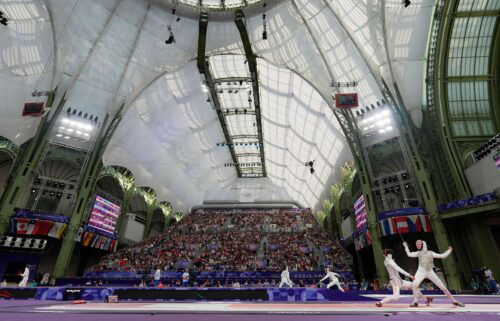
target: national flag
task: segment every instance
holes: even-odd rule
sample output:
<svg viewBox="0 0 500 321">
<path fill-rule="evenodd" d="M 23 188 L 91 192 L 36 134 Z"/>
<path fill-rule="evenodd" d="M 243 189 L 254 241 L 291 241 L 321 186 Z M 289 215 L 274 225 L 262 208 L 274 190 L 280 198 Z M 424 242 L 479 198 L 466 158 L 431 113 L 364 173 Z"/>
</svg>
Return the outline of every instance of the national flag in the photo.
<svg viewBox="0 0 500 321">
<path fill-rule="evenodd" d="M 101 236 L 97 235 L 94 235 L 94 236 L 91 242 L 90 246 L 96 248 L 96 245 L 99 240 L 100 240 Z"/>
<path fill-rule="evenodd" d="M 83 227 L 79 227 L 79 228 L 76 235 L 75 236 L 75 237 L 74 241 L 76 242 L 80 242 L 82 241 L 83 233 Z"/>
<path fill-rule="evenodd" d="M 384 221 L 383 219 L 383 224 L 384 236 L 395 234 L 396 229 L 394 227 L 391 219 L 385 219 Z"/>
<path fill-rule="evenodd" d="M 16 234 L 16 232 L 17 224 L 15 219 L 11 219 L 9 227 L 9 232 L 14 235 Z"/>
<path fill-rule="evenodd" d="M 427 215 L 419 215 L 422 226 L 422 231 L 425 232 L 432 232 L 432 228 L 429 216 Z"/>
<path fill-rule="evenodd" d="M 355 239 L 355 245 L 356 251 L 358 251 L 362 249 L 366 246 L 366 241 L 364 235 L 361 236 Z"/>
<path fill-rule="evenodd" d="M 91 241 L 92 241 L 92 239 L 94 235 L 93 233 L 89 232 L 85 232 L 84 236 L 83 237 L 82 245 L 85 246 L 89 246 Z"/>
<path fill-rule="evenodd" d="M 51 229 L 54 224 L 54 222 L 41 220 L 36 220 L 34 228 L 32 232 L 33 235 L 40 235 L 45 236 L 49 233 Z"/>
<path fill-rule="evenodd" d="M 365 234 L 365 236 L 366 246 L 370 246 L 372 243 L 372 239 L 371 235 L 369 231 L 368 230 Z"/>
<path fill-rule="evenodd" d="M 105 249 L 107 240 L 109 240 L 108 238 L 104 237 L 103 237 L 101 241 L 101 243 L 99 247 L 99 248 L 103 250 Z"/>
<path fill-rule="evenodd" d="M 378 221 L 378 225 L 379 233 L 381 236 L 386 236 L 385 233 L 383 223 L 383 221 Z"/>
<path fill-rule="evenodd" d="M 98 241 L 96 243 L 95 248 L 100 249 L 102 249 L 102 246 L 105 241 L 105 237 L 100 236 Z"/>
<path fill-rule="evenodd" d="M 354 241 L 355 250 L 358 251 L 360 250 L 360 247 L 358 239 L 359 238 L 355 238 Z"/>
<path fill-rule="evenodd" d="M 47 235 L 50 237 L 56 238 L 59 239 L 61 238 L 63 233 L 67 226 L 67 224 L 59 222 L 55 222 Z"/>
<path fill-rule="evenodd" d="M 420 219 L 418 215 L 411 215 L 409 216 L 408 217 L 408 225 L 409 231 L 413 233 L 418 232 L 422 232 L 422 225 L 420 221 Z"/>
<path fill-rule="evenodd" d="M 17 234 L 22 235 L 26 234 L 28 226 L 29 220 L 27 219 L 17 219 L 16 227 L 17 233 Z"/>
<path fill-rule="evenodd" d="M 27 235 L 33 235 L 33 232 L 35 228 L 36 220 L 29 220 L 26 232 Z"/>
<path fill-rule="evenodd" d="M 407 216 L 401 216 L 397 217 L 393 217 L 392 219 L 396 226 L 396 231 L 399 233 L 409 233 L 408 223 L 407 220 Z"/>
<path fill-rule="evenodd" d="M 107 238 L 105 244 L 104 243 L 104 247 L 103 249 L 107 251 L 109 251 L 111 242 L 111 239 Z"/>
</svg>

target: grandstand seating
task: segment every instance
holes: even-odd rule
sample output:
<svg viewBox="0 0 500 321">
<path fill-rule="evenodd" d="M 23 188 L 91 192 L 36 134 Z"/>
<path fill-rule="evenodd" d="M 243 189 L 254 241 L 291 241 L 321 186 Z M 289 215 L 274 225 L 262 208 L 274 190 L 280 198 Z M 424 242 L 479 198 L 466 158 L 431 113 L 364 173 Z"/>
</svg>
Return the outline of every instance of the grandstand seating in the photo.
<svg viewBox="0 0 500 321">
<path fill-rule="evenodd" d="M 166 232 L 132 246 L 124 248 L 102 258 L 98 264 L 90 268 L 88 272 L 130 272 L 149 271 L 159 268 L 164 271 L 181 271 L 185 269 L 193 269 L 197 271 L 262 271 L 273 272 L 280 271 L 287 265 L 291 271 L 322 271 L 324 267 L 329 266 L 340 272 L 351 272 L 347 263 L 348 253 L 318 225 L 310 209 L 198 209 L 170 227 Z"/>
</svg>

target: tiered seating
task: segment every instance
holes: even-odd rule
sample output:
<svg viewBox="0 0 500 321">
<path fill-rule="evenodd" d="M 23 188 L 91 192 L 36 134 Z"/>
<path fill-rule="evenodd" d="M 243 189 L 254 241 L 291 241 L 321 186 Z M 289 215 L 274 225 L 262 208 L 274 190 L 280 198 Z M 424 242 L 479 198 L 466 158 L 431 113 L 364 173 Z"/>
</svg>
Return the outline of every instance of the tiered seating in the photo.
<svg viewBox="0 0 500 321">
<path fill-rule="evenodd" d="M 90 271 L 132 271 L 160 269 L 173 271 L 193 267 L 200 271 L 281 271 L 286 265 L 293 271 L 315 271 L 329 265 L 334 267 L 336 271 L 350 271 L 346 263 L 347 253 L 317 225 L 311 211 L 306 209 L 205 209 L 193 212 L 169 228 L 166 232 L 155 237 L 119 251 L 103 258 L 99 264 L 93 267 Z"/>
</svg>

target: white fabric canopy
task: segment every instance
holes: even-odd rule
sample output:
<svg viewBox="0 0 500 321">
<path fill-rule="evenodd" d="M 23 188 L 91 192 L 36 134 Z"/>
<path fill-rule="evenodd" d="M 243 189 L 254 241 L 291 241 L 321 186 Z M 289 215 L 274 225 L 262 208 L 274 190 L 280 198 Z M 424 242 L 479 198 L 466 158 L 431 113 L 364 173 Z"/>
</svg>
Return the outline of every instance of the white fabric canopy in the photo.
<svg viewBox="0 0 500 321">
<path fill-rule="evenodd" d="M 154 188 L 159 199 L 171 202 L 176 210 L 184 211 L 207 200 L 237 200 L 235 190 L 257 186 L 236 177 L 235 169 L 222 166 L 232 161 L 228 150 L 215 145 L 225 140 L 217 116 L 201 87 L 201 80 L 195 62 L 198 44 L 198 19 L 173 16 L 167 5 L 155 6 L 160 0 L 25 0 L 3 2 L 0 7 L 10 19 L 8 27 L 1 26 L 0 45 L 2 67 L 0 71 L 0 94 L 5 107 L 0 110 L 0 134 L 19 145 L 34 135 L 39 118 L 21 117 L 23 103 L 44 98 L 30 97 L 33 90 L 52 90 L 57 84 L 59 93 L 67 92 L 67 106 L 97 116 L 103 121 L 107 113 L 111 118 L 123 103 L 125 115 L 103 157 L 106 164 L 124 166 L 133 172 L 138 184 Z M 423 93 L 424 60 L 433 0 L 413 0 L 410 7 L 404 8 L 399 0 L 284 0 L 266 8 L 267 40 L 262 40 L 263 18 L 253 7 L 245 21 L 253 50 L 258 58 L 265 157 L 268 178 L 262 179 L 256 200 L 297 201 L 305 206 L 316 207 L 332 183 L 337 180 L 336 171 L 350 154 L 332 112 L 332 82 L 359 82 L 356 88 L 339 88 L 340 92 L 358 92 L 361 106 L 368 106 L 381 100 L 381 76 L 389 83 L 396 81 L 403 94 L 404 100 L 418 126 Z M 211 21 L 209 15 L 206 52 L 218 77 L 247 75 L 248 70 L 241 69 L 241 62 L 229 67 L 217 62 L 221 55 L 233 54 L 242 61 L 244 52 L 238 29 L 232 20 Z M 301 163 L 316 159 L 314 176 Z M 169 24 L 175 37 L 175 44 L 165 44 Z M 235 104 L 244 99 L 244 94 L 241 98 L 229 97 Z M 392 80 L 389 66 L 393 66 L 394 76 Z"/>
</svg>

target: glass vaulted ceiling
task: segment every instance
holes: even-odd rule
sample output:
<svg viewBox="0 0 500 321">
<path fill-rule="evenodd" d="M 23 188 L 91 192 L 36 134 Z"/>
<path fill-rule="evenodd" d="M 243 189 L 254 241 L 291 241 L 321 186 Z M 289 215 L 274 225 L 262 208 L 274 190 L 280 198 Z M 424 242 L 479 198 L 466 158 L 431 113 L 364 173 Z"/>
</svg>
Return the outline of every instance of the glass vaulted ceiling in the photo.
<svg viewBox="0 0 500 321">
<path fill-rule="evenodd" d="M 214 78 L 215 94 L 217 95 L 228 132 L 232 142 L 227 147 L 233 149 L 236 156 L 236 164 L 226 164 L 226 166 L 239 166 L 241 177 L 260 177 L 265 176 L 264 164 L 260 151 L 262 147 L 258 134 L 256 114 L 252 89 L 252 81 L 246 57 L 239 55 L 217 55 L 209 58 L 209 65 L 210 71 Z M 218 146 L 225 146 L 226 142 L 221 142 Z"/>
<path fill-rule="evenodd" d="M 231 9 L 242 8 L 246 6 L 260 2 L 261 0 L 178 0 L 173 2 L 185 5 L 192 7 L 203 8 L 213 10 L 220 10 Z"/>
</svg>

